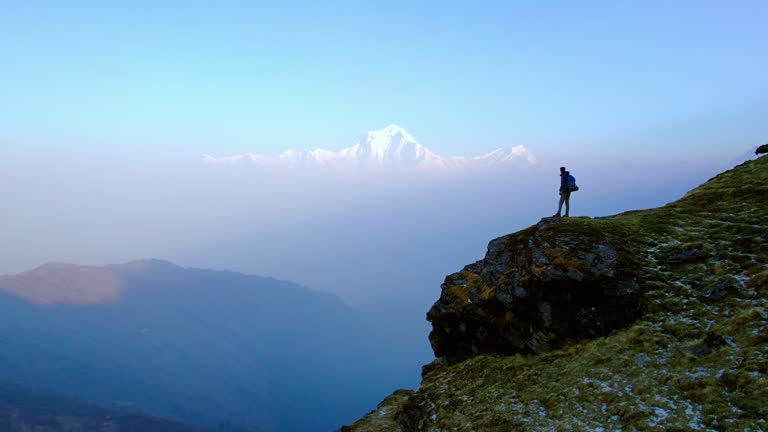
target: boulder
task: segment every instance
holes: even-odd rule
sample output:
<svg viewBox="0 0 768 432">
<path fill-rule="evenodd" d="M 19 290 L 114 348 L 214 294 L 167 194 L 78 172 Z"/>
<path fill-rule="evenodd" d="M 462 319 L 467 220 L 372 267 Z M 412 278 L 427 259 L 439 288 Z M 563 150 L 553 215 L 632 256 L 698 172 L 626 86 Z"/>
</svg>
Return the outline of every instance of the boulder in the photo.
<svg viewBox="0 0 768 432">
<path fill-rule="evenodd" d="M 690 354 L 700 358 L 704 357 L 724 346 L 727 344 L 727 340 L 723 337 L 714 333 L 709 332 L 703 340 L 693 346 L 683 349 L 684 353 Z"/>
<path fill-rule="evenodd" d="M 674 265 L 679 264 L 684 264 L 703 261 L 707 256 L 702 247 L 697 245 L 686 245 L 680 246 L 672 247 L 659 251 L 658 258 L 661 263 Z"/>
<path fill-rule="evenodd" d="M 729 276 L 729 277 L 722 279 L 706 288 L 702 291 L 701 296 L 710 301 L 717 301 L 731 294 L 736 293 L 741 285 L 739 281 L 735 277 Z"/>
<path fill-rule="evenodd" d="M 490 242 L 485 258 L 447 277 L 441 287 L 441 296 L 428 312 L 427 317 L 434 327 L 429 337 L 435 356 L 452 364 L 481 353 L 498 353 L 505 354 L 546 352 L 577 340 L 603 336 L 636 320 L 641 314 L 641 293 L 632 268 L 625 261 L 615 243 L 589 222 L 548 218 L 536 225 L 517 233 L 498 238 Z"/>
<path fill-rule="evenodd" d="M 768 153 L 768 144 L 765 144 L 760 146 L 755 150 L 755 154 L 763 154 Z"/>
</svg>

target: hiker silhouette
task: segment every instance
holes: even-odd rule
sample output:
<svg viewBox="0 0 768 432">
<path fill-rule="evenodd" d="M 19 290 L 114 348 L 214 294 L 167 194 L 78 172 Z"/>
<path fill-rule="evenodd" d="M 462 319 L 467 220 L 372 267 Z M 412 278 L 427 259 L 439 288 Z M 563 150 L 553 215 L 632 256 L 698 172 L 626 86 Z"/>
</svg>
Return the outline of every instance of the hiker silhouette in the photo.
<svg viewBox="0 0 768 432">
<path fill-rule="evenodd" d="M 576 184 L 575 179 L 565 167 L 560 167 L 560 184 L 559 193 L 560 197 L 559 199 L 558 210 L 554 217 L 561 217 L 562 206 L 565 204 L 565 217 L 569 217 L 570 205 L 570 197 L 571 193 L 580 190 Z"/>
</svg>

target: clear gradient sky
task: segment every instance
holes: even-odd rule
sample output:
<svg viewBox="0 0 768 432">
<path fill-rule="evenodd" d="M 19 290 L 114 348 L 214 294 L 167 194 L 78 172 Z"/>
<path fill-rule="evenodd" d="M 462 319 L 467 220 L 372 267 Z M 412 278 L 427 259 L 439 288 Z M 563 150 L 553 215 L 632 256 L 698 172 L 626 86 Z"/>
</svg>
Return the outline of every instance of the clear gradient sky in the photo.
<svg viewBox="0 0 768 432">
<path fill-rule="evenodd" d="M 768 3 L 764 1 L 522 2 L 503 1 L 279 2 L 241 1 L 210 2 L 137 0 L 120 5 L 101 1 L 4 2 L 0 16 L 0 80 L 2 87 L 0 145 L 20 157 L 44 154 L 107 154 L 189 159 L 205 152 L 220 155 L 251 151 L 274 153 L 287 148 L 343 148 L 363 132 L 395 123 L 407 128 L 419 141 L 441 154 L 465 154 L 522 144 L 541 156 L 578 153 L 590 157 L 686 157 L 694 150 L 699 157 L 725 158 L 768 140 Z"/>
</svg>

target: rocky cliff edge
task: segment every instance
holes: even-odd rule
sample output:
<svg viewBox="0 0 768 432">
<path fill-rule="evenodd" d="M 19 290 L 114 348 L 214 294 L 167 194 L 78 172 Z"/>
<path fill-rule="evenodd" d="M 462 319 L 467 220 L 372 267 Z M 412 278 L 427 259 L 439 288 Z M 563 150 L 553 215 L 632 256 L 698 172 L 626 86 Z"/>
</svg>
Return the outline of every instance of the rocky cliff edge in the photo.
<svg viewBox="0 0 768 432">
<path fill-rule="evenodd" d="M 759 158 L 722 173 L 674 203 L 655 209 L 630 212 L 607 218 L 546 219 L 525 230 L 491 241 L 485 258 L 446 278 L 439 299 L 426 315 L 434 327 L 429 339 L 437 359 L 423 369 L 423 382 L 416 392 L 399 390 L 382 402 L 374 411 L 341 431 L 413 431 L 614 430 L 768 430 L 768 289 L 768 158 Z"/>
</svg>

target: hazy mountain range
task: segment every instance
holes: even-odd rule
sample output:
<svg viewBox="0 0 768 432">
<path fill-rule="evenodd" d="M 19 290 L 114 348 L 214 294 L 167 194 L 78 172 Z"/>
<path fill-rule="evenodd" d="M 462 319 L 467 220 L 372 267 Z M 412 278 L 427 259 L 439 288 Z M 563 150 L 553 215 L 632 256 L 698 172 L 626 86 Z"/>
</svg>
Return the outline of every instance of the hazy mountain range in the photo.
<svg viewBox="0 0 768 432">
<path fill-rule="evenodd" d="M 331 430 L 369 409 L 389 389 L 392 380 L 403 382 L 403 374 L 414 361 L 393 344 L 395 338 L 333 295 L 314 291 L 292 283 L 238 273 L 183 268 L 164 261 L 151 260 L 99 267 L 79 266 L 61 263 L 44 265 L 28 272 L 0 278 L 0 381 L 17 381 L 86 400 L 105 407 L 145 413 L 214 428 L 226 422 L 254 427 L 261 431 Z"/>
<path fill-rule="evenodd" d="M 0 383 L 0 429 L 4 432 L 50 432 L 73 431 L 104 432 L 213 432 L 214 430 L 201 428 L 190 425 L 144 415 L 128 413 L 113 409 L 109 409 L 51 392 L 47 392 L 34 387 L 22 385 L 18 383 Z M 237 431 L 232 428 L 227 429 L 223 426 L 214 432 L 224 432 Z"/>
<path fill-rule="evenodd" d="M 334 168 L 383 166 L 396 167 L 412 167 L 442 169 L 486 168 L 500 165 L 513 164 L 532 165 L 536 163 L 536 159 L 524 146 L 520 145 L 507 149 L 500 148 L 485 154 L 473 156 L 443 156 L 435 153 L 417 142 L 415 138 L 404 129 L 396 125 L 390 125 L 380 130 L 370 131 L 355 144 L 339 151 L 333 151 L 320 149 L 299 151 L 291 150 L 284 151 L 275 156 L 268 156 L 255 153 L 218 157 L 205 154 L 201 157 L 208 163 L 232 163 L 249 162 L 261 165 L 317 166 Z"/>
</svg>

